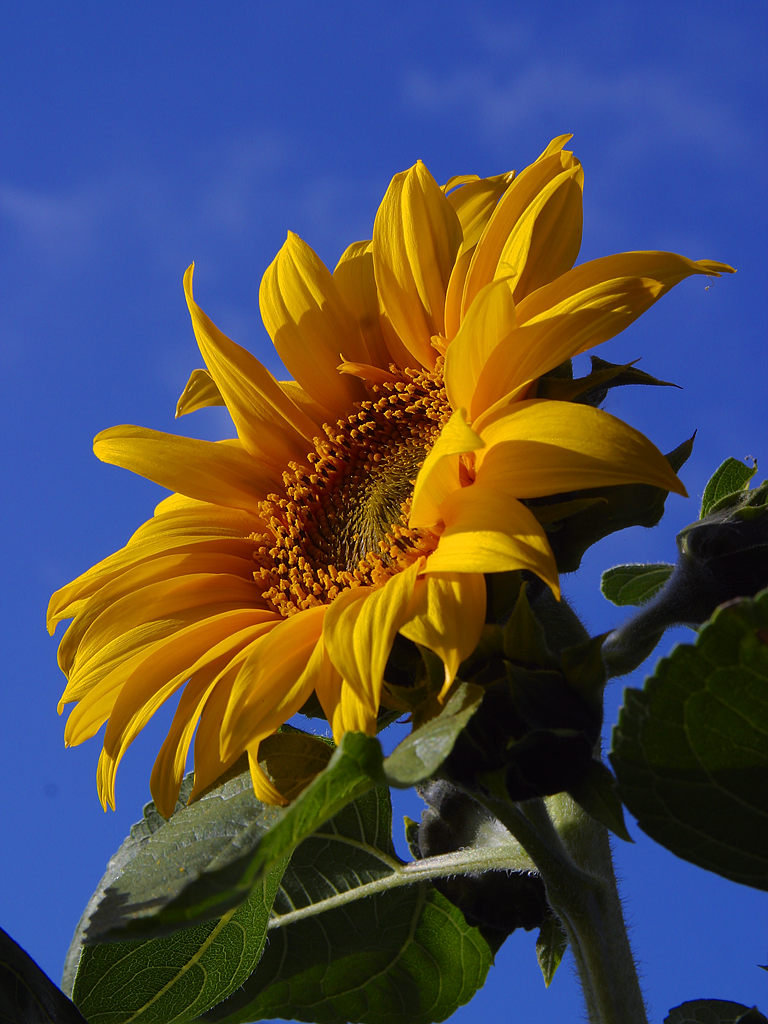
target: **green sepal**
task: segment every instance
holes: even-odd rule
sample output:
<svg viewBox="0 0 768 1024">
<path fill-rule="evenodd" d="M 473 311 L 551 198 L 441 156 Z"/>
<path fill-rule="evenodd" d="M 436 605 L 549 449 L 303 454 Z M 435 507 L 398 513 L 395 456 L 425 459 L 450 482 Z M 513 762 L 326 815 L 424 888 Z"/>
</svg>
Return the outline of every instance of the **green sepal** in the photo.
<svg viewBox="0 0 768 1024">
<path fill-rule="evenodd" d="M 414 859 L 420 859 L 422 855 L 420 850 L 418 838 L 419 823 L 408 816 L 404 816 L 403 820 L 405 840 L 409 851 Z"/>
<path fill-rule="evenodd" d="M 768 1024 L 766 1017 L 758 1011 L 756 1007 L 750 1008 L 740 1003 L 715 999 L 702 999 L 688 1001 L 672 1009 L 664 1020 L 664 1024 Z"/>
<path fill-rule="evenodd" d="M 48 977 L 37 964 L 4 930 L 0 929 L 0 1020 L 5 1024 L 86 1024 L 85 1018 L 71 1001 Z"/>
<path fill-rule="evenodd" d="M 537 960 L 544 981 L 545 987 L 549 987 L 551 983 L 567 949 L 568 943 L 567 936 L 558 917 L 551 912 L 544 918 L 536 943 L 536 952 Z"/>
<path fill-rule="evenodd" d="M 593 818 L 625 841 L 633 842 L 625 823 L 623 809 L 616 780 L 606 765 L 593 759 L 577 783 L 568 790 L 572 798 Z"/>
<path fill-rule="evenodd" d="M 660 591 L 673 572 L 675 567 L 672 563 L 646 563 L 642 564 L 624 564 L 615 566 L 603 572 L 601 580 L 601 591 L 606 598 L 617 606 L 635 606 L 645 604 Z"/>
<path fill-rule="evenodd" d="M 591 355 L 592 370 L 588 375 L 570 380 L 553 378 L 541 381 L 537 396 L 556 400 L 575 401 L 596 406 L 601 405 L 609 389 L 616 386 L 637 385 L 678 387 L 673 383 L 661 380 L 636 368 L 636 360 L 626 364 L 614 364 Z"/>
<path fill-rule="evenodd" d="M 562 650 L 560 654 L 561 668 L 566 681 L 588 704 L 597 709 L 602 709 L 602 696 L 606 682 L 606 672 L 602 654 L 602 645 L 607 634 L 600 634 L 571 647 Z"/>
<path fill-rule="evenodd" d="M 695 645 L 680 645 L 660 663 L 641 691 L 628 688 L 614 733 L 610 759 L 619 784 L 620 796 L 643 830 L 676 855 L 733 880 L 762 889 L 768 889 L 768 816 L 765 799 L 765 781 L 768 776 L 768 589 L 753 598 L 740 598 L 722 606 L 699 632 Z"/>
<path fill-rule="evenodd" d="M 528 583 L 523 583 L 512 611 L 503 629 L 503 653 L 509 660 L 521 665 L 536 667 L 557 667 L 557 659 L 547 644 L 547 635 L 541 622 L 532 609 L 528 597 Z"/>
</svg>

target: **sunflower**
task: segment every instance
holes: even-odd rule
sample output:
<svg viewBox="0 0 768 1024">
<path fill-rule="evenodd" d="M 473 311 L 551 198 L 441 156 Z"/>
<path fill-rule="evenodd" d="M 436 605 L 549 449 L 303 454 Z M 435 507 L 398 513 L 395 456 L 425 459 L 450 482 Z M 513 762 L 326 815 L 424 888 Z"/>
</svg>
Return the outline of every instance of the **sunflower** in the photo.
<svg viewBox="0 0 768 1024">
<path fill-rule="evenodd" d="M 195 335 L 207 369 L 194 372 L 179 401 L 177 416 L 214 403 L 227 405 L 238 437 L 214 443 L 132 426 L 116 426 L 97 435 L 93 449 L 101 460 L 133 471 L 173 491 L 122 548 L 52 595 L 48 628 L 72 618 L 59 647 L 59 664 L 69 680 L 59 706 L 75 703 L 66 725 L 66 743 L 79 744 L 107 724 L 97 773 L 100 801 L 113 807 L 116 769 L 126 749 L 158 708 L 180 690 L 176 711 L 152 771 L 151 792 L 162 814 L 171 814 L 194 739 L 195 798 L 247 753 L 257 797 L 277 804 L 285 799 L 259 765 L 259 746 L 316 694 L 337 742 L 348 729 L 373 734 L 385 692 L 384 669 L 397 633 L 434 651 L 444 662 L 444 699 L 463 660 L 474 650 L 486 618 L 485 573 L 522 569 L 535 574 L 559 597 L 558 571 L 547 537 L 525 500 L 586 488 L 639 482 L 685 494 L 664 456 L 641 433 L 591 405 L 537 398 L 537 380 L 566 360 L 619 333 L 676 283 L 692 274 L 716 275 L 731 268 L 666 252 L 622 253 L 574 266 L 581 240 L 583 171 L 561 136 L 519 174 L 455 177 L 441 188 L 421 162 L 394 177 L 375 216 L 372 239 L 349 246 L 332 273 L 302 239 L 291 233 L 261 280 L 261 317 L 292 380 L 278 381 L 255 357 L 220 332 L 193 299 L 191 266 L 183 281 Z"/>
</svg>

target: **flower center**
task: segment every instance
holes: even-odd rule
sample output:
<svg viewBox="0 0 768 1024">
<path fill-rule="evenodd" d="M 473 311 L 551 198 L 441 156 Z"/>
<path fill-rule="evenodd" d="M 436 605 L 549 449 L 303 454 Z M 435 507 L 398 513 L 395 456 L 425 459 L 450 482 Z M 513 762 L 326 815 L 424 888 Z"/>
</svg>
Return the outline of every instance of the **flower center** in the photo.
<svg viewBox="0 0 768 1024">
<path fill-rule="evenodd" d="M 434 371 L 414 370 L 395 371 L 399 379 L 367 386 L 371 399 L 358 403 L 349 418 L 323 426 L 325 437 L 317 438 L 304 466 L 292 463 L 284 474 L 285 496 L 269 495 L 259 508 L 263 521 L 269 525 L 269 533 L 257 537 L 255 578 L 267 603 L 285 617 L 314 605 L 330 603 L 341 591 L 363 585 L 378 585 L 436 547 L 437 537 L 429 531 L 409 529 L 407 522 L 414 483 L 420 467 L 450 413 L 439 365 Z"/>
</svg>

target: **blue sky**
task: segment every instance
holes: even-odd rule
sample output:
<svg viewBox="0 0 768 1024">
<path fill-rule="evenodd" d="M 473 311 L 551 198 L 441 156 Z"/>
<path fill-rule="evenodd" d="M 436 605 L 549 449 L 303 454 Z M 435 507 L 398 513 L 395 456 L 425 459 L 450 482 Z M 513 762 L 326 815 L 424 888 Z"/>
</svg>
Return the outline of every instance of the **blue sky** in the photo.
<svg viewBox="0 0 768 1024">
<path fill-rule="evenodd" d="M 710 286 L 700 277 L 684 283 L 599 354 L 616 362 L 642 357 L 642 368 L 685 388 L 614 393 L 609 409 L 646 432 L 666 451 L 698 429 L 695 453 L 682 474 L 692 499 L 670 498 L 668 520 L 654 531 L 628 531 L 597 546 L 565 588 L 594 632 L 613 626 L 619 615 L 597 593 L 600 570 L 618 561 L 673 559 L 675 532 L 696 517 L 697 498 L 709 474 L 726 456 L 756 456 L 768 468 L 765 426 L 765 317 L 766 10 L 763 2 L 585 3 L 389 3 L 230 2 L 31 3 L 5 13 L 1 47 L 0 257 L 3 479 L 5 705 L 0 750 L 5 828 L 0 843 L 0 923 L 57 979 L 76 919 L 110 856 L 147 800 L 149 769 L 167 717 L 134 744 L 118 775 L 118 812 L 104 815 L 94 792 L 98 742 L 65 752 L 56 705 L 63 681 L 42 622 L 49 593 L 123 543 L 160 497 L 156 486 L 96 461 L 89 446 L 98 429 L 124 422 L 215 437 L 228 429 L 216 410 L 173 424 L 174 405 L 191 369 L 200 365 L 181 289 L 182 271 L 196 260 L 196 297 L 222 329 L 276 369 L 258 313 L 258 280 L 291 228 L 332 264 L 350 241 L 369 236 L 374 213 L 391 176 L 421 157 L 439 180 L 461 172 L 493 173 L 528 164 L 554 136 L 569 131 L 586 171 L 583 260 L 622 250 L 659 248 L 730 262 L 739 272 Z M 632 822 L 636 844 L 616 849 L 629 920 L 654 1020 L 683 999 L 706 996 L 766 1004 L 766 975 L 754 965 L 768 961 L 765 896 L 680 863 L 645 839 Z M 566 967 L 546 992 L 535 968 L 532 935 L 520 934 L 504 945 L 485 991 L 452 1019 L 459 1022 L 518 1018 L 548 1024 L 576 1018 L 576 983 Z M 622 684 L 613 684 L 606 719 L 614 721 Z"/>
</svg>

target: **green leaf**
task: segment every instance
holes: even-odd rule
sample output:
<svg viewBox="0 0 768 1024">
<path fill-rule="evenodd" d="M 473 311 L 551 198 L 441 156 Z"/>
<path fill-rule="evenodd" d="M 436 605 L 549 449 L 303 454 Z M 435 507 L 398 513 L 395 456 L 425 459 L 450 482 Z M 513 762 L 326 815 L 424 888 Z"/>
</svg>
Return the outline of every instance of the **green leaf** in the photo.
<svg viewBox="0 0 768 1024">
<path fill-rule="evenodd" d="M 182 1024 L 193 1020 L 237 989 L 249 976 L 258 962 L 264 947 L 269 913 L 281 872 L 277 867 L 255 887 L 246 901 L 219 919 L 179 930 L 167 937 L 145 940 L 88 945 L 82 949 L 74 984 L 73 999 L 88 1020 L 106 1024 Z"/>
<path fill-rule="evenodd" d="M 642 690 L 625 690 L 625 702 L 613 734 L 612 762 L 623 801 L 646 833 L 678 856 L 735 881 L 768 890 L 768 809 L 765 782 L 768 777 L 768 590 L 753 598 L 742 598 L 723 605 L 700 631 L 695 645 L 680 645 L 661 662 Z"/>
<path fill-rule="evenodd" d="M 749 482 L 757 471 L 757 463 L 750 467 L 743 462 L 733 458 L 728 458 L 719 466 L 706 485 L 703 493 L 700 514 L 701 519 L 713 512 L 720 501 L 736 492 L 748 489 Z"/>
<path fill-rule="evenodd" d="M 281 810 L 258 802 L 254 795 L 248 771 L 207 792 L 200 800 L 188 806 L 180 805 L 167 821 L 158 814 L 153 803 L 146 807 L 144 820 L 133 827 L 129 836 L 112 859 L 84 915 L 80 929 L 87 943 L 130 938 L 153 938 L 205 917 L 191 893 L 194 885 L 242 854 L 244 848 L 251 850 L 280 818 Z M 241 893 L 222 909 L 229 910 L 242 901 L 248 893 Z"/>
<path fill-rule="evenodd" d="M 578 569 L 583 553 L 601 538 L 626 527 L 638 525 L 649 527 L 656 525 L 662 517 L 668 492 L 650 485 L 628 484 L 572 492 L 551 498 L 534 499 L 527 502 L 532 512 L 547 524 L 547 536 L 556 558 L 559 571 L 565 573 Z M 693 444 L 693 436 L 665 456 L 676 473 L 691 454 Z M 593 499 L 595 504 L 571 515 L 572 502 L 581 499 Z M 556 519 L 558 506 L 563 506 L 563 518 Z"/>
<path fill-rule="evenodd" d="M 458 736 L 481 703 L 484 691 L 482 687 L 469 683 L 460 683 L 452 692 L 441 712 L 414 731 L 400 743 L 385 761 L 383 766 L 386 779 L 390 785 L 400 788 L 410 787 L 432 776 L 450 753 Z"/>
<path fill-rule="evenodd" d="M 248 773 L 207 794 L 198 802 L 180 810 L 152 836 L 130 873 L 124 870 L 111 881 L 100 904 L 99 916 L 90 920 L 86 939 L 153 937 L 158 933 L 217 918 L 243 902 L 253 887 L 281 865 L 300 841 L 346 804 L 381 780 L 382 751 L 377 740 L 358 733 L 347 733 L 326 766 L 288 808 L 280 809 L 261 804 L 253 794 Z"/>
<path fill-rule="evenodd" d="M 574 786 L 570 787 L 568 791 L 573 798 L 590 816 L 626 841 L 632 842 L 625 823 L 622 805 L 616 780 L 608 768 L 601 762 L 592 760 L 584 773 Z"/>
<path fill-rule="evenodd" d="M 619 606 L 634 605 L 641 605 L 649 601 L 664 585 L 674 570 L 674 565 L 669 563 L 647 563 L 645 564 L 627 564 L 614 566 L 603 573 L 601 581 L 601 591 L 608 600 Z"/>
<path fill-rule="evenodd" d="M 391 842 L 391 815 L 388 790 L 379 786 L 345 808 L 297 848 L 276 897 L 266 952 L 256 971 L 237 993 L 205 1015 L 205 1020 L 231 1024 L 277 1017 L 328 1024 L 352 1022 L 428 1024 L 447 1018 L 481 986 L 492 961 L 492 950 L 478 929 L 468 925 L 461 912 L 427 884 L 403 885 L 397 874 L 402 869 Z M 390 881 L 398 887 L 358 900 L 362 887 L 386 886 Z"/>
<path fill-rule="evenodd" d="M 0 928 L 0 1020 L 5 1024 L 86 1024 L 85 1019 L 70 1000 L 53 983 L 21 947 L 4 931 Z"/>
<path fill-rule="evenodd" d="M 536 955 L 546 988 L 549 987 L 567 949 L 568 939 L 560 921 L 555 914 L 550 913 L 545 919 L 541 927 L 536 943 Z"/>
<path fill-rule="evenodd" d="M 673 1008 L 665 1019 L 664 1024 L 768 1024 L 766 1017 L 755 1008 L 750 1009 L 742 1004 L 729 1001 L 712 999 L 702 999 L 689 1001 Z"/>
</svg>

